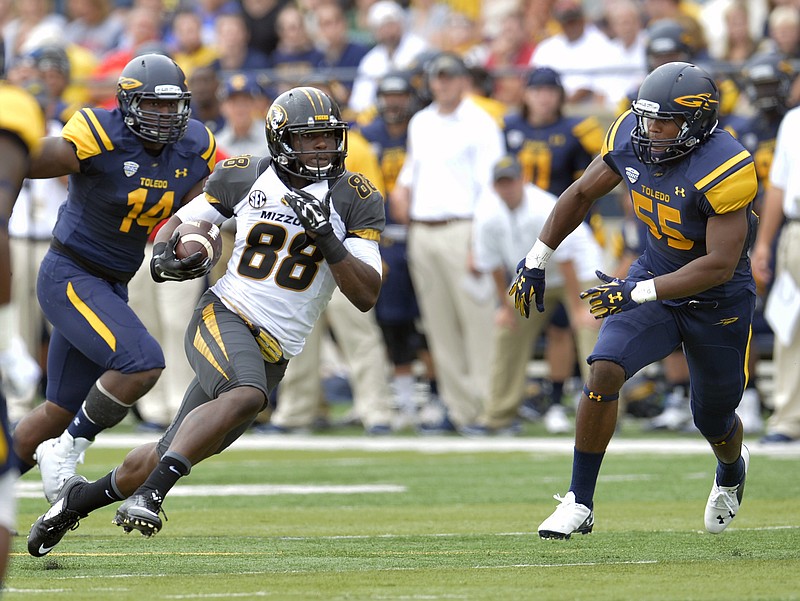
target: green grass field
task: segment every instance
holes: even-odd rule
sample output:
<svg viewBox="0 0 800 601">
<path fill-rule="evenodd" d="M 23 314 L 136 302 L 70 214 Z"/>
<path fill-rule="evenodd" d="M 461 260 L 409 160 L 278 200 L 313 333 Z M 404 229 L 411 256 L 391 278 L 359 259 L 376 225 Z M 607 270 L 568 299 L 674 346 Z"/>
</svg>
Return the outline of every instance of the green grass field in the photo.
<svg viewBox="0 0 800 601">
<path fill-rule="evenodd" d="M 800 450 L 782 455 L 768 454 L 753 444 L 745 501 L 735 524 L 720 536 L 703 531 L 703 511 L 715 464 L 698 437 L 658 437 L 672 453 L 658 454 L 633 448 L 608 452 L 595 500 L 596 531 L 567 541 L 542 541 L 534 531 L 555 506 L 552 494 L 567 492 L 571 465 L 570 440 L 562 438 L 557 448 L 524 447 L 525 438 L 508 444 L 465 440 L 318 436 L 306 439 L 269 437 L 270 448 L 257 448 L 264 437 L 247 436 L 254 448 L 234 448 L 200 465 L 171 494 L 164 507 L 169 518 L 162 532 L 150 539 L 111 526 L 114 506 L 93 513 L 46 558 L 36 559 L 27 555 L 25 541 L 29 524 L 48 507 L 38 491 L 38 471 L 22 478 L 18 521 L 21 533 L 15 542 L 4 600 L 147 601 L 157 599 L 396 600 L 626 600 L 771 601 L 800 599 Z M 121 461 L 127 448 L 98 448 L 92 448 L 80 472 L 93 480 Z"/>
</svg>

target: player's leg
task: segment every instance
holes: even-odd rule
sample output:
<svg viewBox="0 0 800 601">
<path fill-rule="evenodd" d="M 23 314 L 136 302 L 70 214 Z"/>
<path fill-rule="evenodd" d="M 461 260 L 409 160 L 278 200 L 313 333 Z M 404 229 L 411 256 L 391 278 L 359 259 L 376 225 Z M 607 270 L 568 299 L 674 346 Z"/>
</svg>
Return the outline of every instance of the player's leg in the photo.
<svg viewBox="0 0 800 601">
<path fill-rule="evenodd" d="M 679 315 L 685 340 L 684 345 L 691 376 L 692 411 L 695 425 L 710 444 L 717 460 L 715 475 L 705 512 L 705 524 L 708 532 L 721 533 L 735 517 L 741 503 L 749 460 L 749 452 L 742 444 L 744 431 L 741 420 L 735 412 L 744 391 L 748 375 L 748 351 L 755 297 L 748 292 L 727 300 L 722 308 L 682 309 Z M 720 320 L 728 317 L 724 326 L 720 326 Z"/>
<path fill-rule="evenodd" d="M 48 500 L 53 501 L 65 479 L 73 473 L 79 457 L 98 433 L 117 424 L 125 418 L 130 407 L 155 384 L 164 366 L 164 359 L 160 347 L 128 305 L 126 285 L 111 283 L 87 273 L 66 257 L 51 251 L 41 265 L 38 292 L 44 312 L 62 337 L 88 361 L 104 371 L 90 387 L 65 432 L 57 438 L 39 446 L 36 452 Z M 73 375 L 70 365 L 63 364 L 61 374 L 49 375 L 47 397 L 60 406 L 73 410 L 74 398 L 64 399 L 75 392 L 70 381 Z"/>
<path fill-rule="evenodd" d="M 586 383 L 577 408 L 572 476 L 569 492 L 563 497 L 555 496 L 561 502 L 556 511 L 538 527 L 541 538 L 568 538 L 573 532 L 588 533 L 593 529 L 593 497 L 605 451 L 616 429 L 619 391 L 626 379 L 647 365 L 668 355 L 680 343 L 680 335 L 670 310 L 660 303 L 655 302 L 641 305 L 634 310 L 606 318 L 601 328 L 595 349 L 588 359 L 591 365 L 589 378 Z"/>
<path fill-rule="evenodd" d="M 18 474 L 13 463 L 11 455 L 8 453 L 11 443 L 8 426 L 7 409 L 5 396 L 0 391 L 0 590 L 2 587 L 6 572 L 9 553 L 12 545 L 12 533 L 15 527 L 16 517 L 16 500 L 14 487 Z"/>
<path fill-rule="evenodd" d="M 172 424 L 159 444 L 160 460 L 144 482 L 118 509 L 114 522 L 128 531 L 136 529 L 148 536 L 161 530 L 161 521 L 158 515 L 165 496 L 181 477 L 188 475 L 193 465 L 212 455 L 223 451 L 248 429 L 258 414 L 266 405 L 269 394 L 278 384 L 285 370 L 286 362 L 266 363 L 262 357 L 251 331 L 239 317 L 230 311 L 212 293 L 206 292 L 189 326 L 185 342 L 190 361 L 197 376 L 198 385 L 211 400 L 198 405 Z"/>
</svg>

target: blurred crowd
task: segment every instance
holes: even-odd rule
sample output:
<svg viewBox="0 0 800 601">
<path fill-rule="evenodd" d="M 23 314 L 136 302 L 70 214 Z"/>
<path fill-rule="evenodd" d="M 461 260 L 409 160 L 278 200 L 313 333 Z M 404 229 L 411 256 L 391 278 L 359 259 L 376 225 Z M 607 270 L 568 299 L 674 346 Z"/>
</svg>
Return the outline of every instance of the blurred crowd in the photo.
<svg viewBox="0 0 800 601">
<path fill-rule="evenodd" d="M 557 197 L 599 152 L 605 127 L 630 104 L 644 75 L 664 62 L 683 60 L 701 65 L 717 78 L 722 97 L 720 126 L 739 138 L 755 158 L 761 182 L 766 184 L 778 127 L 785 112 L 800 102 L 800 89 L 794 77 L 800 56 L 800 1 L 789 0 L 203 0 L 0 0 L 5 78 L 32 91 L 41 102 L 52 136 L 82 106 L 113 108 L 119 71 L 136 55 L 153 52 L 170 55 L 187 75 L 193 115 L 216 135 L 221 158 L 242 154 L 267 155 L 263 118 L 273 98 L 295 85 L 316 85 L 337 100 L 352 127 L 347 169 L 365 174 L 387 199 L 387 228 L 383 241 L 385 290 L 376 310 L 362 316 L 334 298 L 305 352 L 292 361 L 275 400 L 278 408 L 257 426 L 261 432 L 294 433 L 335 426 L 330 405 L 345 396 L 353 406 L 339 422 L 360 424 L 373 436 L 411 428 L 422 433 L 454 432 L 474 436 L 520 433 L 521 420 L 542 421 L 548 433 L 571 432 L 570 396 L 580 390 L 585 351 L 593 335 L 584 310 L 570 304 L 570 271 L 564 271 L 564 305 L 537 328 L 531 355 L 542 359 L 543 370 L 514 376 L 524 381 L 502 392 L 490 342 L 494 327 L 512 327 L 501 291 L 514 275 L 472 245 L 486 202 L 514 204 L 508 181 L 533 186 Z M 25 185 L 11 222 L 21 341 L 33 358 L 32 375 L 43 369 L 48 327 L 31 302 L 38 258 L 46 249 L 66 182 L 46 179 Z M 621 410 L 645 421 L 648 429 L 689 430 L 688 376 L 679 360 L 665 361 L 660 371 L 637 375 L 627 384 Z M 432 122 L 427 133 L 408 129 L 413 116 L 430 104 L 448 102 L 438 78 L 463 78 L 464 89 L 454 101 L 468 100 L 489 118 L 458 121 L 464 129 L 483 127 L 480 163 L 448 173 L 448 141 L 432 134 L 442 123 Z M 595 240 L 575 258 L 596 255 L 597 268 L 615 266 L 622 275 L 641 240 L 627 201 L 612 195 L 587 225 Z M 159 430 L 167 425 L 189 376 L 180 343 L 169 345 L 149 323 L 167 353 L 166 385 L 139 402 L 141 427 Z M 760 434 L 774 406 L 758 380 L 758 358 L 772 355 L 773 335 L 761 312 L 754 329 L 751 382 L 741 407 L 747 431 Z M 420 247 L 421 238 L 436 239 L 451 231 L 450 248 L 464 250 L 457 284 L 450 284 L 450 294 L 427 294 L 444 280 L 431 268 L 441 249 Z M 436 162 L 434 147 L 441 163 L 437 203 L 426 214 L 420 172 Z M 467 205 L 443 204 L 467 177 L 474 177 L 477 192 Z M 151 315 L 161 310 L 149 293 L 130 297 Z M 11 420 L 23 414 L 31 399 L 11 399 Z M 508 396 L 502 415 L 492 408 L 500 394 Z M 759 282 L 763 306 L 769 292 L 768 282 Z M 450 145 L 473 143 L 457 134 Z M 173 322 L 163 336 L 178 337 Z M 429 151 L 407 144 L 412 136 Z M 588 283 L 582 267 L 576 283 Z"/>
</svg>

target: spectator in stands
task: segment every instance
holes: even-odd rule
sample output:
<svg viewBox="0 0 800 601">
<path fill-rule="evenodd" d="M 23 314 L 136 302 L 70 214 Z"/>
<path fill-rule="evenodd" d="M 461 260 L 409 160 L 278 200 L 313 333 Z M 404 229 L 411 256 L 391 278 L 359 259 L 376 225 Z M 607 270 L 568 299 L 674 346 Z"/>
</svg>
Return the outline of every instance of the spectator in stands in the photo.
<svg viewBox="0 0 800 601">
<path fill-rule="evenodd" d="M 779 53 L 788 58 L 800 58 L 800 11 L 796 6 L 786 6 L 778 6 L 771 11 L 768 21 L 768 31 L 769 37 L 759 45 L 759 51 L 770 51 Z"/>
<path fill-rule="evenodd" d="M 443 36 L 450 14 L 452 10 L 448 3 L 435 0 L 412 0 L 408 5 L 409 17 L 408 30 L 423 39 L 432 47 L 442 47 Z"/>
<path fill-rule="evenodd" d="M 124 22 L 119 14 L 113 12 L 111 0 L 68 0 L 66 7 L 69 21 L 64 30 L 63 35 L 66 40 L 79 45 L 91 51 L 98 57 L 115 48 L 118 43 L 124 29 Z"/>
<path fill-rule="evenodd" d="M 291 4 L 291 0 L 241 0 L 241 7 L 249 35 L 249 46 L 260 53 L 268 56 L 276 49 L 278 44 L 277 17 L 283 8 Z"/>
<path fill-rule="evenodd" d="M 212 64 L 217 56 L 213 45 L 204 43 L 202 33 L 202 17 L 197 11 L 190 9 L 181 9 L 175 15 L 172 22 L 172 35 L 173 41 L 171 51 L 173 58 L 189 78 L 195 69 Z"/>
<path fill-rule="evenodd" d="M 499 22 L 499 31 L 492 39 L 489 46 L 489 53 L 483 64 L 487 69 L 492 70 L 511 67 L 521 69 L 526 69 L 530 63 L 535 46 L 524 28 L 523 14 L 516 8 L 502 16 Z"/>
<path fill-rule="evenodd" d="M 202 40 L 205 45 L 214 45 L 216 38 L 216 23 L 218 16 L 226 14 L 238 14 L 242 13 L 242 7 L 237 0 L 198 0 L 196 3 L 196 9 L 201 18 L 202 26 Z"/>
<path fill-rule="evenodd" d="M 250 34 L 246 25 L 245 17 L 240 14 L 226 13 L 217 17 L 215 24 L 216 39 L 215 46 L 218 56 L 213 65 L 217 70 L 236 71 L 249 71 L 269 68 L 271 64 L 268 56 L 262 52 L 250 46 Z"/>
<path fill-rule="evenodd" d="M 276 28 L 278 35 L 278 43 L 275 50 L 270 55 L 270 62 L 275 74 L 277 88 L 276 92 L 280 93 L 299 84 L 302 79 L 322 65 L 325 56 L 320 51 L 316 49 L 308 33 L 303 15 L 295 5 L 291 4 L 283 8 L 277 15 Z"/>
<path fill-rule="evenodd" d="M 318 48 L 324 55 L 320 66 L 329 72 L 338 85 L 333 85 L 331 91 L 340 106 L 344 109 L 349 103 L 350 94 L 357 69 L 361 61 L 369 50 L 369 46 L 352 40 L 344 11 L 338 2 L 327 1 L 320 4 L 314 11 L 312 16 L 315 32 L 314 38 Z"/>
<path fill-rule="evenodd" d="M 747 0 L 734 0 L 724 13 L 725 22 L 724 35 L 724 51 L 718 59 L 737 65 L 743 64 L 755 53 L 757 46 L 756 40 L 751 33 L 750 22 L 750 11 Z"/>
<path fill-rule="evenodd" d="M 2 34 L 5 55 L 6 67 L 10 66 L 14 60 L 23 54 L 26 41 L 50 38 L 58 39 L 62 33 L 67 20 L 61 15 L 54 13 L 52 0 L 15 0 L 14 5 L 16 16 L 3 27 Z"/>
<path fill-rule="evenodd" d="M 414 62 L 428 47 L 423 39 L 407 31 L 406 26 L 407 15 L 401 6 L 392 0 L 378 0 L 368 10 L 368 24 L 375 37 L 376 44 L 364 57 L 359 65 L 350 100 L 350 108 L 356 112 L 361 112 L 373 106 L 376 100 L 375 93 L 378 80 L 391 70 L 401 70 L 409 68 Z"/>
<path fill-rule="evenodd" d="M 560 24 L 563 32 L 544 40 L 537 46 L 530 63 L 532 67 L 550 67 L 560 71 L 568 103 L 600 101 L 604 100 L 604 76 L 597 73 L 606 67 L 605 60 L 615 52 L 610 41 L 599 29 L 587 20 L 579 0 L 557 0 L 553 9 L 553 15 Z"/>
<path fill-rule="evenodd" d="M 617 53 L 608 57 L 605 62 L 616 72 L 610 74 L 605 94 L 609 107 L 615 110 L 621 102 L 627 102 L 627 93 L 637 87 L 647 73 L 645 48 L 647 38 L 643 25 L 642 13 L 638 3 L 633 0 L 614 0 L 607 6 L 605 14 L 610 34 L 612 38 L 611 43 Z"/>
</svg>

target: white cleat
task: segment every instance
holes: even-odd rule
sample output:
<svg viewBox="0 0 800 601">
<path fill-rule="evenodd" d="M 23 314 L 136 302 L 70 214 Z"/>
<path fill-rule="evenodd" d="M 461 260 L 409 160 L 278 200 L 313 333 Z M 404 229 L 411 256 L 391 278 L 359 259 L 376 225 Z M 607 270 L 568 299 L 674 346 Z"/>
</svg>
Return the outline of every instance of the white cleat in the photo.
<svg viewBox="0 0 800 601">
<path fill-rule="evenodd" d="M 84 438 L 74 438 L 65 430 L 59 437 L 45 441 L 37 447 L 35 455 L 41 474 L 44 493 L 48 502 L 52 505 L 58 497 L 65 482 L 75 474 L 78 463 L 83 463 L 84 453 L 93 442 Z"/>
<path fill-rule="evenodd" d="M 553 405 L 544 413 L 543 422 L 548 433 L 553 434 L 561 434 L 570 432 L 572 429 L 572 425 L 566 414 L 566 411 L 563 405 L 557 404 L 559 405 Z"/>
<path fill-rule="evenodd" d="M 593 511 L 584 505 L 576 503 L 574 493 L 570 490 L 563 498 L 558 495 L 553 495 L 560 503 L 554 512 L 539 525 L 538 533 L 542 539 L 569 539 L 572 533 L 588 534 L 592 532 L 594 522 Z"/>
<path fill-rule="evenodd" d="M 705 526 L 708 532 L 715 534 L 722 533 L 738 514 L 744 491 L 746 477 L 749 466 L 749 451 L 746 446 L 742 444 L 741 455 L 744 461 L 744 474 L 739 484 L 731 487 L 718 486 L 715 478 L 707 503 L 704 516 Z"/>
</svg>

